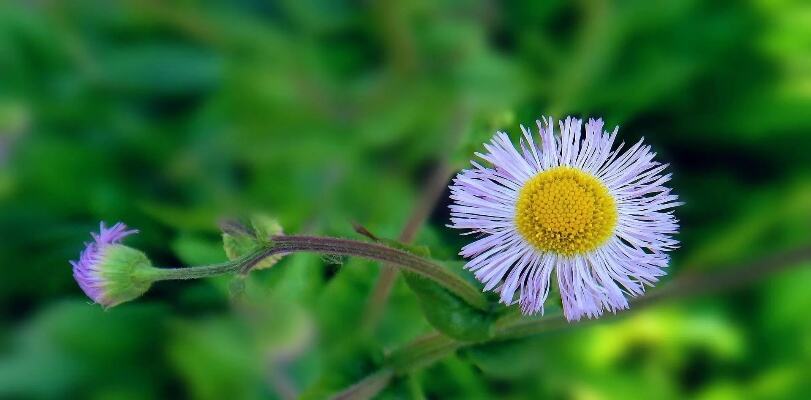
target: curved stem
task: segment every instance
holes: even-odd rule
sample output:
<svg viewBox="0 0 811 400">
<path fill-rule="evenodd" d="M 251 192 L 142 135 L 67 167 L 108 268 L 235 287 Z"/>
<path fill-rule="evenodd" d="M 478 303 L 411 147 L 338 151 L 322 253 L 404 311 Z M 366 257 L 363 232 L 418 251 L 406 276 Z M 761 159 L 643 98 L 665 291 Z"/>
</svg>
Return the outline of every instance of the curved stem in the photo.
<svg viewBox="0 0 811 400">
<path fill-rule="evenodd" d="M 260 251 L 232 261 L 221 263 L 202 266 L 179 268 L 153 268 L 149 271 L 150 277 L 153 281 L 174 280 L 181 280 L 196 279 L 236 272 L 241 270 L 247 266 L 254 266 L 266 257 Z"/>
<path fill-rule="evenodd" d="M 633 308 L 617 314 L 608 315 L 596 320 L 586 320 L 569 324 L 561 314 L 550 314 L 537 319 L 521 319 L 508 321 L 497 328 L 493 338 L 485 342 L 462 342 L 434 333 L 419 338 L 392 353 L 387 360 L 387 369 L 393 367 L 398 374 L 406 373 L 411 370 L 427 366 L 460 348 L 490 342 L 522 338 L 548 332 L 572 328 L 625 315 L 665 301 L 722 291 L 747 285 L 758 280 L 811 260 L 811 244 L 796 249 L 769 256 L 739 268 L 726 268 L 718 272 L 687 274 L 675 279 L 660 289 L 633 301 Z M 386 387 L 379 387 L 381 391 Z"/>
<path fill-rule="evenodd" d="M 394 375 L 393 370 L 385 369 L 367 377 L 348 388 L 330 397 L 331 400 L 364 400 L 372 398 L 389 384 Z"/>
<path fill-rule="evenodd" d="M 391 353 L 387 358 L 387 364 L 396 372 L 402 374 L 432 364 L 433 362 L 443 358 L 466 344 L 465 342 L 461 342 L 443 335 L 437 332 L 432 332 L 416 339 Z"/>
<path fill-rule="evenodd" d="M 256 263 L 262 259 L 273 255 L 300 252 L 314 252 L 324 254 L 359 257 L 391 264 L 431 279 L 476 308 L 486 310 L 489 306 L 482 292 L 467 281 L 440 265 L 424 258 L 401 250 L 395 249 L 379 244 L 339 238 L 307 236 L 274 236 L 271 246 L 258 252 L 257 261 L 245 263 L 241 270 L 242 274 L 248 272 Z"/>
<path fill-rule="evenodd" d="M 686 298 L 709 293 L 718 292 L 748 284 L 791 267 L 799 265 L 804 261 L 811 260 L 811 246 L 805 246 L 766 257 L 739 268 L 725 268 L 718 272 L 685 274 L 647 295 L 632 299 L 632 309 L 614 314 L 610 314 L 598 319 L 569 323 L 560 315 L 550 315 L 530 320 L 525 319 L 514 321 L 498 328 L 493 340 L 504 340 L 524 337 L 560 329 L 566 329 L 612 318 L 625 315 L 631 312 L 638 311 L 667 300 Z"/>
<path fill-rule="evenodd" d="M 434 262 L 416 255 L 380 244 L 339 238 L 308 236 L 283 236 L 273 236 L 270 245 L 240 259 L 225 263 L 185 268 L 154 268 L 149 271 L 149 278 L 155 281 L 193 279 L 235 272 L 246 274 L 256 265 L 266 258 L 276 255 L 300 252 L 311 252 L 334 255 L 359 257 L 391 264 L 425 277 L 440 285 L 472 306 L 481 310 L 487 310 L 489 305 L 482 292 L 461 277 Z"/>
</svg>

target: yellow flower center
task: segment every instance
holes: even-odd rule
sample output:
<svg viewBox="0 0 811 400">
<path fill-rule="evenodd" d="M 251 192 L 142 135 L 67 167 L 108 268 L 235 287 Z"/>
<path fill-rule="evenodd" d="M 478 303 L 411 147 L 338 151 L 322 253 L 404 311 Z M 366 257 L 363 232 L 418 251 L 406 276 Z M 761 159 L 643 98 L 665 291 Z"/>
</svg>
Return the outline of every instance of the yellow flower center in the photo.
<svg viewBox="0 0 811 400">
<path fill-rule="evenodd" d="M 526 182 L 520 191 L 515 212 L 515 219 L 518 231 L 527 241 L 539 250 L 553 252 L 566 256 L 587 253 L 597 248 L 609 239 L 617 222 L 617 211 L 615 203 L 606 186 L 594 177 L 578 169 L 570 167 L 557 167 L 538 174 Z"/>
</svg>

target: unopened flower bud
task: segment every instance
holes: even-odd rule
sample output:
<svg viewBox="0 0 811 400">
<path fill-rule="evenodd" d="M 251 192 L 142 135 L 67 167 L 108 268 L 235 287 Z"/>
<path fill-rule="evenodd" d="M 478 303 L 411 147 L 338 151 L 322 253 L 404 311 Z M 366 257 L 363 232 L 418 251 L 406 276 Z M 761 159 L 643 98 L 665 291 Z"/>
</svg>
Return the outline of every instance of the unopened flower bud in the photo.
<svg viewBox="0 0 811 400">
<path fill-rule="evenodd" d="M 74 278 L 85 293 L 89 297 L 95 302 L 106 308 L 112 307 L 140 296 L 147 291 L 154 280 L 157 269 L 153 267 L 149 259 L 143 252 L 120 244 L 121 240 L 130 235 L 137 233 L 137 230 L 128 230 L 126 225 L 119 222 L 108 229 L 102 221 L 99 234 L 91 233 L 93 241 L 86 244 L 84 249 L 81 253 L 78 261 L 72 261 Z"/>
</svg>

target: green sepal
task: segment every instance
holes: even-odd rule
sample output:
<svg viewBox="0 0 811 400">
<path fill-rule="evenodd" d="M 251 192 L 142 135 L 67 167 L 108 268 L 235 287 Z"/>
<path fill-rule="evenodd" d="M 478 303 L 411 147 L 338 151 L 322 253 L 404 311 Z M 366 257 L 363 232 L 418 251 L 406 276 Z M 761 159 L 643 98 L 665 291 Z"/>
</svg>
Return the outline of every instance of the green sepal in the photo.
<svg viewBox="0 0 811 400">
<path fill-rule="evenodd" d="M 120 244 L 113 244 L 106 247 L 103 254 L 103 259 L 99 267 L 101 276 L 106 283 L 104 288 L 105 298 L 103 305 L 107 308 L 132 300 L 141 296 L 149 289 L 156 276 L 156 271 L 146 254 L 139 250 Z"/>
</svg>

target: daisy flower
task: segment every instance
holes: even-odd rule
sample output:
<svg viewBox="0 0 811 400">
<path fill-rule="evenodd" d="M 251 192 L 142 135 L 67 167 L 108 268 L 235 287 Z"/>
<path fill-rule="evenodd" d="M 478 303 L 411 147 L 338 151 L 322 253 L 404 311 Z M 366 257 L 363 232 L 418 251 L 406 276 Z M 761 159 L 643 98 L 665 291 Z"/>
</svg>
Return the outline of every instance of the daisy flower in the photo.
<svg viewBox="0 0 811 400">
<path fill-rule="evenodd" d="M 605 310 L 615 312 L 629 307 L 627 296 L 637 296 L 664 274 L 669 261 L 668 252 L 678 247 L 678 242 L 671 236 L 678 232 L 678 221 L 673 214 L 673 208 L 682 204 L 666 185 L 672 175 L 663 173 L 668 165 L 654 161 L 655 153 L 641 140 L 623 151 L 624 143 L 613 148 L 618 130 L 604 131 L 602 119 L 590 119 L 583 130 L 582 120 L 569 117 L 559 122 L 559 132 L 555 132 L 553 118 L 537 121 L 539 131 L 537 137 L 522 126 L 523 136 L 517 149 L 506 134 L 499 131 L 485 147 L 486 153 L 476 153 L 486 164 L 472 162 L 473 168 L 459 172 L 451 186 L 451 227 L 477 235 L 477 240 L 464 247 L 459 255 L 470 259 L 465 266 L 485 285 L 485 289 L 500 293 L 500 301 L 508 305 L 518 302 L 524 314 L 542 313 L 554 274 L 560 292 L 565 317 L 570 321 L 599 317 Z"/>
</svg>

